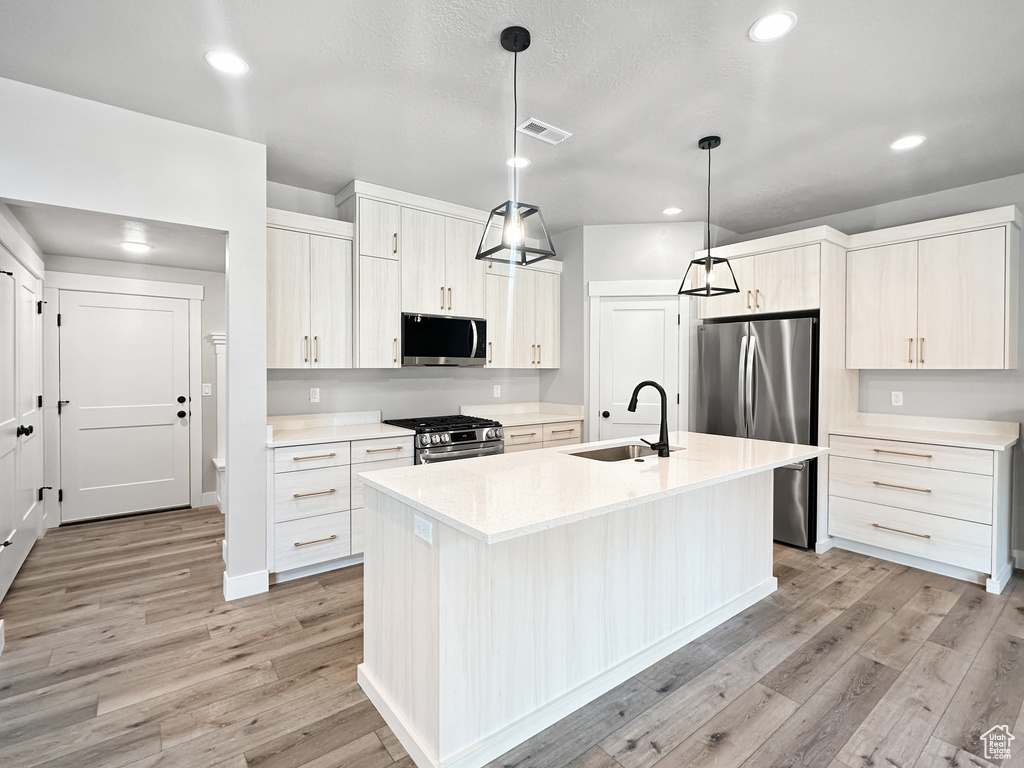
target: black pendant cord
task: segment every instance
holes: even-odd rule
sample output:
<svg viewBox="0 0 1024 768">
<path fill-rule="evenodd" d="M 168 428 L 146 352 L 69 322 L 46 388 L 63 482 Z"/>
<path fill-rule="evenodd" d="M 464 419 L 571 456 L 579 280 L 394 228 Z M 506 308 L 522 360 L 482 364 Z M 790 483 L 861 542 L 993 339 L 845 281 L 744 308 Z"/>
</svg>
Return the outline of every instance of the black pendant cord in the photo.
<svg viewBox="0 0 1024 768">
<path fill-rule="evenodd" d="M 514 103 L 513 136 L 513 193 L 512 198 L 513 202 L 518 202 L 518 163 L 517 140 L 518 105 L 517 98 L 517 72 L 518 52 L 514 52 L 514 89 L 513 87 Z"/>
<path fill-rule="evenodd" d="M 707 199 L 707 217 L 706 221 L 707 231 L 707 261 L 706 268 L 708 273 L 712 271 L 711 252 L 711 236 L 710 223 L 711 201 L 711 157 L 713 149 L 708 148 L 708 176 Z"/>
</svg>

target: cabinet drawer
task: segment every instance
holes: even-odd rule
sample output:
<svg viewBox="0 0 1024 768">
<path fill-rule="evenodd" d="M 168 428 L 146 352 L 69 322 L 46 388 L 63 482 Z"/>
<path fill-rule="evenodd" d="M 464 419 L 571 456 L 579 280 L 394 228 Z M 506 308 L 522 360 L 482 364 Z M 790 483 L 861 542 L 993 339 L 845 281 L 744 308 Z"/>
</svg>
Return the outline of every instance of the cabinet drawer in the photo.
<svg viewBox="0 0 1024 768">
<path fill-rule="evenodd" d="M 348 442 L 336 442 L 274 449 L 274 473 L 283 473 L 304 470 L 347 465 L 350 459 L 350 450 Z"/>
<path fill-rule="evenodd" d="M 829 442 L 831 456 L 841 456 L 859 459 L 869 459 L 890 463 L 987 475 L 993 475 L 994 452 L 986 450 L 837 435 L 831 435 Z"/>
<path fill-rule="evenodd" d="M 414 451 L 413 435 L 405 437 L 393 438 L 382 438 L 366 440 L 353 441 L 352 446 L 351 459 L 353 464 L 371 462 L 386 461 L 401 458 L 413 459 Z"/>
<path fill-rule="evenodd" d="M 543 425 L 543 442 L 566 440 L 572 438 L 577 438 L 581 437 L 582 431 L 582 422 L 578 421 L 567 422 L 548 424 Z"/>
<path fill-rule="evenodd" d="M 544 438 L 544 426 L 537 424 L 532 424 L 520 426 L 504 428 L 504 440 L 507 451 L 508 446 L 512 446 L 542 442 Z"/>
<path fill-rule="evenodd" d="M 346 511 L 275 524 L 275 571 L 280 572 L 348 556 L 351 552 L 350 539 L 350 513 Z"/>
<path fill-rule="evenodd" d="M 361 554 L 364 550 L 365 546 L 366 513 L 364 508 L 360 508 L 351 510 L 351 555 Z"/>
<path fill-rule="evenodd" d="M 510 444 L 506 441 L 504 448 L 504 453 L 513 453 L 522 451 L 535 450 L 544 447 L 542 442 Z"/>
<path fill-rule="evenodd" d="M 545 440 L 543 444 L 543 448 L 549 448 L 572 445 L 579 445 L 583 440 L 579 437 L 569 437 L 569 438 L 558 440 Z"/>
<path fill-rule="evenodd" d="M 274 506 L 275 522 L 281 522 L 350 509 L 350 467 L 346 465 L 341 467 L 334 467 L 290 473 L 275 476 L 274 491 Z"/>
<path fill-rule="evenodd" d="M 414 462 L 413 458 L 404 458 L 376 461 L 370 465 L 366 464 L 353 465 L 351 479 L 351 505 L 352 509 L 362 508 L 364 504 L 364 482 L 358 477 L 359 473 L 406 466 L 412 466 Z"/>
<path fill-rule="evenodd" d="M 992 522 L 992 479 L 987 476 L 918 467 L 907 466 L 835 456 L 831 456 L 829 463 L 829 491 L 831 495 L 924 512 L 959 519 L 988 524 Z"/>
<path fill-rule="evenodd" d="M 828 534 L 985 573 L 991 573 L 991 526 L 848 499 L 830 496 Z"/>
</svg>

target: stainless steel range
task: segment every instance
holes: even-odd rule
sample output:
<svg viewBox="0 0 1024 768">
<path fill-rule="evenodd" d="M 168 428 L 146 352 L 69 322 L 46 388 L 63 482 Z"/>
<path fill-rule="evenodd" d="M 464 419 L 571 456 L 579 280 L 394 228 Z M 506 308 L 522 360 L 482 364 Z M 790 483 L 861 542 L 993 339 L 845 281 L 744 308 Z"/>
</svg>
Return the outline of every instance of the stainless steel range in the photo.
<svg viewBox="0 0 1024 768">
<path fill-rule="evenodd" d="M 502 426 L 499 422 L 485 418 L 462 415 L 453 415 L 424 418 L 383 420 L 388 424 L 416 431 L 415 442 L 415 464 L 423 464 L 504 453 L 504 446 Z"/>
</svg>

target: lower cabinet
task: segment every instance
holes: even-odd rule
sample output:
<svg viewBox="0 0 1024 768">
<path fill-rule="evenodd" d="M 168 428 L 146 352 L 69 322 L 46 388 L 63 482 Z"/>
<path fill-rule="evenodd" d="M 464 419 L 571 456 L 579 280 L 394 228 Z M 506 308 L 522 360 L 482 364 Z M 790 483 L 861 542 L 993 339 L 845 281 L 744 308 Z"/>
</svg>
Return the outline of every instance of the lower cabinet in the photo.
<svg viewBox="0 0 1024 768">
<path fill-rule="evenodd" d="M 270 571 L 280 573 L 358 555 L 363 551 L 364 535 L 363 483 L 358 473 L 413 464 L 413 440 L 412 435 L 393 439 L 379 438 L 286 447 L 271 449 L 271 516 L 269 552 L 271 556 Z"/>
<path fill-rule="evenodd" d="M 986 588 L 991 592 L 1001 592 L 1011 574 L 1009 524 L 1010 452 L 832 434 L 830 438 L 828 533 L 842 540 L 875 548 L 869 554 L 908 556 L 922 559 L 908 564 L 954 575 L 969 576 L 952 571 L 950 567 L 987 575 Z"/>
<path fill-rule="evenodd" d="M 572 421 L 541 424 L 531 424 L 504 428 L 505 453 L 510 453 L 525 450 L 530 450 L 582 443 L 582 421 Z"/>
</svg>

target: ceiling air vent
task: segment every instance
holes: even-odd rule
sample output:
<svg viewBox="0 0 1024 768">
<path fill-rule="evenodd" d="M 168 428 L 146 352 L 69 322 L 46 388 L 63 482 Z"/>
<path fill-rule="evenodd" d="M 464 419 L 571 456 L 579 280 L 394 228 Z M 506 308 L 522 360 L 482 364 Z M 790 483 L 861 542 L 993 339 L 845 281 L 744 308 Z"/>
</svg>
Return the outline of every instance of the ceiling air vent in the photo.
<svg viewBox="0 0 1024 768">
<path fill-rule="evenodd" d="M 522 133 L 535 137 L 553 145 L 560 143 L 571 136 L 572 134 L 566 131 L 562 130 L 536 119 L 532 118 L 518 126 L 517 130 Z"/>
</svg>

